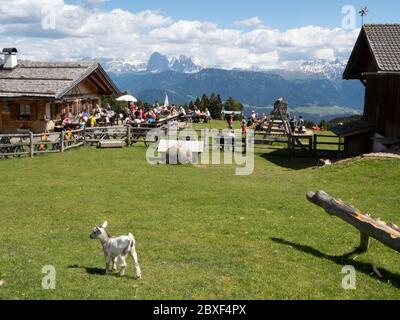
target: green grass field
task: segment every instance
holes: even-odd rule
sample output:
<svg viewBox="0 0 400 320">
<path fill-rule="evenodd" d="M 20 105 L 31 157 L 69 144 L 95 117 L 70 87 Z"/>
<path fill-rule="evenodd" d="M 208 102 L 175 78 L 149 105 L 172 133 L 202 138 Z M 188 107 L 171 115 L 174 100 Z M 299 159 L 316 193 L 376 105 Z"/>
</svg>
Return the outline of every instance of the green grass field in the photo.
<svg viewBox="0 0 400 320">
<path fill-rule="evenodd" d="M 0 260 L 0 299 L 396 299 L 400 298 L 400 255 L 375 241 L 367 254 L 354 253 L 360 235 L 353 228 L 336 218 L 329 217 L 323 210 L 309 203 L 305 196 L 308 191 L 323 190 L 377 217 L 399 224 L 400 160 L 355 160 L 329 167 L 314 169 L 315 160 L 289 159 L 259 152 L 255 159 L 255 170 L 252 176 L 237 177 L 234 165 L 206 166 L 149 166 L 145 160 L 146 148 L 139 144 L 134 147 L 114 150 L 101 150 L 89 147 L 58 154 L 13 160 L 0 160 Z M 135 280 L 133 266 L 129 260 L 126 278 L 104 275 L 104 257 L 99 243 L 89 239 L 90 229 L 107 218 L 111 235 L 134 233 L 143 274 L 142 281 Z M 342 267 L 353 264 L 357 271 L 357 290 L 342 290 Z M 57 270 L 56 290 L 42 290 L 42 268 L 52 264 Z M 373 274 L 373 263 L 381 271 L 383 280 Z"/>
</svg>

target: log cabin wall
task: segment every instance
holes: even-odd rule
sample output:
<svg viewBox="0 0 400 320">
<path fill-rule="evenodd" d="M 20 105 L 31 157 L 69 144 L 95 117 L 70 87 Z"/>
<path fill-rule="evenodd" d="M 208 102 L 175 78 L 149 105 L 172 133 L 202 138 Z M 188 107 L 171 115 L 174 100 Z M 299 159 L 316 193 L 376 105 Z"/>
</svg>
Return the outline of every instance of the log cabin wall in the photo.
<svg viewBox="0 0 400 320">
<path fill-rule="evenodd" d="M 97 105 L 101 105 L 100 97 L 104 95 L 117 95 L 121 93 L 101 66 L 95 62 L 21 62 L 14 70 L 5 72 L 0 65 L 0 86 L 3 90 L 0 94 L 0 130 L 4 133 L 17 131 L 22 128 L 30 129 L 35 132 L 43 130 L 46 126 L 46 120 L 54 120 L 47 123 L 48 130 L 52 130 L 51 128 L 57 120 L 61 122 L 66 114 L 76 122 L 76 116 L 84 110 L 90 113 Z"/>
<path fill-rule="evenodd" d="M 381 74 L 367 75 L 367 82 L 365 100 L 364 118 L 369 122 L 375 126 L 377 133 L 392 139 L 400 139 L 400 75 L 396 74 Z"/>
<path fill-rule="evenodd" d="M 46 111 L 46 102 L 38 100 L 17 100 L 13 101 L 5 101 L 1 102 L 2 109 L 1 116 L 1 125 L 0 130 L 4 133 L 14 133 L 18 131 L 18 129 L 31 129 L 35 132 L 41 132 L 45 127 L 45 123 L 44 118 Z"/>
</svg>

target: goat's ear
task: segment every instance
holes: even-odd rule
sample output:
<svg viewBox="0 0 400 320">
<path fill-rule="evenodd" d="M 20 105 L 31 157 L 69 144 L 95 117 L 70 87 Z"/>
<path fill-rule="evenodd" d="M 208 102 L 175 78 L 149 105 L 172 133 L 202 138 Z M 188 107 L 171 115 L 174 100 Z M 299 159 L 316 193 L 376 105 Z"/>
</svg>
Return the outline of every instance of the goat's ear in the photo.
<svg viewBox="0 0 400 320">
<path fill-rule="evenodd" d="M 107 228 L 108 224 L 108 222 L 106 221 L 102 224 L 102 228 L 105 229 Z"/>
</svg>

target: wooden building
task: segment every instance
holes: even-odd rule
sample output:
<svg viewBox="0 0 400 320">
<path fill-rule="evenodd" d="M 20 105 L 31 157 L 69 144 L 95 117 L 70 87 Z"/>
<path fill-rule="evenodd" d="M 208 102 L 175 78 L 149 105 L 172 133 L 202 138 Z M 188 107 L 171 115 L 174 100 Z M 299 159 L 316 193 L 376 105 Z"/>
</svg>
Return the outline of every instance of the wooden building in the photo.
<svg viewBox="0 0 400 320">
<path fill-rule="evenodd" d="M 365 85 L 365 99 L 363 119 L 362 118 L 363 128 L 359 125 L 355 125 L 356 129 L 353 134 L 350 129 L 353 124 L 349 125 L 349 130 L 340 127 L 336 133 L 345 132 L 347 136 L 347 140 L 350 150 L 355 150 L 349 154 L 372 151 L 373 146 L 384 146 L 389 147 L 400 142 L 400 24 L 368 24 L 363 26 L 348 63 L 343 76 L 344 80 L 359 80 Z M 361 140 L 358 131 L 362 135 Z"/>
<path fill-rule="evenodd" d="M 7 133 L 17 132 L 22 129 L 38 132 L 54 127 L 54 123 L 61 120 L 63 114 L 76 115 L 85 109 L 90 112 L 96 105 L 100 105 L 101 95 L 116 95 L 121 93 L 101 66 L 95 62 L 17 62 L 17 50 L 13 48 L 3 49 L 4 59 L 3 63 L 0 67 L 0 133 Z"/>
</svg>

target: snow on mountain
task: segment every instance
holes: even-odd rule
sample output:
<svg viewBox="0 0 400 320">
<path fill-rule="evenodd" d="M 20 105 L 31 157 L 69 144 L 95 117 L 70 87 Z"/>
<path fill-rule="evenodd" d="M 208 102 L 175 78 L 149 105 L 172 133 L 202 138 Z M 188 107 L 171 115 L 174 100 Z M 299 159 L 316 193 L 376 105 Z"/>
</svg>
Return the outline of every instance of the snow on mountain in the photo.
<svg viewBox="0 0 400 320">
<path fill-rule="evenodd" d="M 131 61 L 122 59 L 112 58 L 85 58 L 82 60 L 95 61 L 99 62 L 106 71 L 109 72 L 120 74 L 133 72 L 134 73 L 142 72 L 146 71 L 147 66 L 145 63 L 138 61 Z"/>
<path fill-rule="evenodd" d="M 195 58 L 187 57 L 183 55 L 178 56 L 180 57 L 172 57 L 169 63 L 169 68 L 174 71 L 181 73 L 196 73 L 200 71 L 204 68 L 199 60 Z"/>
<path fill-rule="evenodd" d="M 106 71 L 120 74 L 121 73 L 140 73 L 144 72 L 151 73 L 159 73 L 167 71 L 174 71 L 180 73 L 196 73 L 204 69 L 204 67 L 199 59 L 182 55 L 168 59 L 169 58 L 155 51 L 150 57 L 148 63 L 134 61 L 130 61 L 122 59 L 110 58 L 85 58 L 85 60 L 96 60 L 104 67 Z"/>
<path fill-rule="evenodd" d="M 148 63 L 137 61 L 132 61 L 114 58 L 104 58 L 90 59 L 99 61 L 106 70 L 106 71 L 120 74 L 123 73 L 141 73 L 143 72 L 156 74 L 168 71 L 173 71 L 186 74 L 197 73 L 204 69 L 209 68 L 203 64 L 200 60 L 194 57 L 188 57 L 183 55 L 170 57 L 170 59 L 166 56 L 155 51 L 150 57 Z M 296 78 L 306 78 L 313 77 L 324 78 L 332 81 L 341 79 L 343 73 L 346 66 L 346 61 L 338 59 L 333 61 L 325 60 L 313 60 L 307 61 L 295 68 L 279 69 L 271 69 L 267 70 L 254 66 L 248 70 L 236 69 L 240 71 L 246 71 L 275 73 L 285 77 Z M 212 69 L 227 69 L 220 67 L 214 67 Z"/>
<path fill-rule="evenodd" d="M 299 70 L 303 73 L 311 75 L 316 74 L 325 76 L 328 80 L 336 80 L 341 78 L 344 71 L 346 67 L 346 62 L 339 59 L 333 61 L 323 60 L 318 60 L 308 61 L 303 63 L 299 66 Z"/>
</svg>

